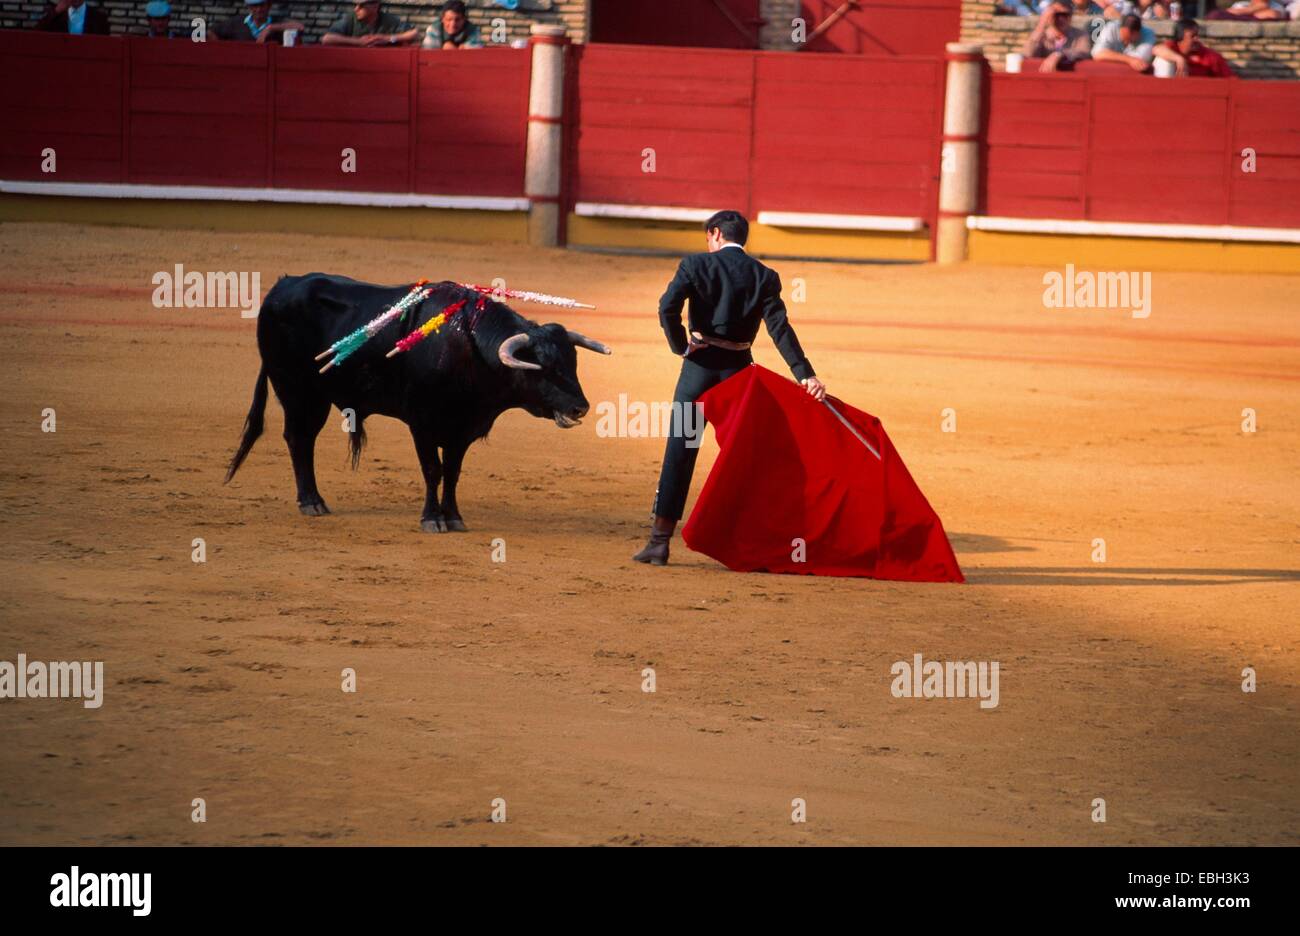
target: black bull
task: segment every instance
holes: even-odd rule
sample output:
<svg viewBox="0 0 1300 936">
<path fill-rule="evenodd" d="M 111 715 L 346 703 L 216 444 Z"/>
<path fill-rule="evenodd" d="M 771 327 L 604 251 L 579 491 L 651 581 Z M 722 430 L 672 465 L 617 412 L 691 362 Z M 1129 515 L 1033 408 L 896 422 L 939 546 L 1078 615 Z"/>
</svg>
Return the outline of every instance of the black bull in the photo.
<svg viewBox="0 0 1300 936">
<path fill-rule="evenodd" d="M 313 273 L 280 279 L 268 293 L 258 315 L 257 338 L 262 363 L 240 445 L 230 462 L 227 483 L 235 474 L 263 430 L 268 380 L 284 410 L 284 436 L 292 459 L 300 511 L 311 516 L 329 513 L 315 483 L 314 456 L 315 440 L 328 419 L 331 404 L 354 414 L 350 431 L 352 463 L 355 469 L 365 440 L 364 419 L 375 414 L 399 419 L 409 426 L 427 488 L 420 528 L 427 532 L 465 531 L 456 499 L 457 483 L 466 451 L 473 442 L 487 435 L 499 415 L 516 407 L 569 429 L 590 410 L 576 373 L 578 346 L 608 354 L 610 349 L 558 324 L 538 325 L 499 303 L 450 282 L 435 284 L 429 298 L 391 322 L 346 361 L 321 375 L 316 356 L 337 340 L 366 324 L 408 294 L 412 286 L 378 286 L 335 275 Z M 437 332 L 396 358 L 385 358 L 395 342 L 453 303 L 467 300 Z"/>
</svg>

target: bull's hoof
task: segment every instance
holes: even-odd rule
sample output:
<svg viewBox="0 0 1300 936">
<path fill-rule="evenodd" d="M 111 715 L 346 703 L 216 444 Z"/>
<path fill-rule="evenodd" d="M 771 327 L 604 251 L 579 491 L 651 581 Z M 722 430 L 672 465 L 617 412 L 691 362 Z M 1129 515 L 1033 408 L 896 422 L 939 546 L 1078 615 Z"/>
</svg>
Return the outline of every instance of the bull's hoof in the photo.
<svg viewBox="0 0 1300 936">
<path fill-rule="evenodd" d="M 323 501 L 319 501 L 312 503 L 300 503 L 299 506 L 300 513 L 307 516 L 320 516 L 329 515 L 331 512 Z"/>
<path fill-rule="evenodd" d="M 421 531 L 427 533 L 444 533 L 448 531 L 448 526 L 445 520 L 441 518 L 429 518 L 421 520 Z"/>
<path fill-rule="evenodd" d="M 446 520 L 446 530 L 453 532 L 468 532 L 468 528 L 462 518 L 457 517 Z"/>
</svg>

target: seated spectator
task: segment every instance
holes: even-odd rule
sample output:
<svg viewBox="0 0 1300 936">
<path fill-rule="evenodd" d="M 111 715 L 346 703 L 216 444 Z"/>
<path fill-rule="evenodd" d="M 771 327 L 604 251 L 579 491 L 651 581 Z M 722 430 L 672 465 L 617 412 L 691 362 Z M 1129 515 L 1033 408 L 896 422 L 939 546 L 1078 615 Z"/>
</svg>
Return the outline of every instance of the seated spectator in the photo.
<svg viewBox="0 0 1300 936">
<path fill-rule="evenodd" d="M 995 10 L 995 14 L 1020 15 L 1040 15 L 1062 0 L 998 0 Z M 1066 4 L 1073 7 L 1074 15 L 1103 15 L 1103 4 L 1108 0 L 1103 0 L 1099 3 L 1092 0 L 1065 0 Z"/>
<path fill-rule="evenodd" d="M 246 41 L 283 43 L 283 32 L 289 30 L 301 31 L 305 28 L 303 23 L 291 20 L 280 21 L 278 15 L 272 14 L 270 0 L 245 0 L 247 14 L 242 18 L 237 15 L 218 24 L 211 33 L 216 39 L 228 41 Z"/>
<path fill-rule="evenodd" d="M 1158 18 L 1169 18 L 1170 13 L 1168 4 L 1168 0 L 1112 0 L 1111 4 L 1107 9 L 1105 15 L 1109 18 L 1118 18 L 1128 14 L 1137 15 L 1145 19 Z"/>
<path fill-rule="evenodd" d="M 1238 0 L 1238 3 L 1233 4 L 1227 9 L 1227 13 L 1216 18 L 1249 19 L 1287 19 L 1287 4 L 1280 0 Z M 1206 12 L 1206 19 L 1215 18 L 1210 16 Z"/>
<path fill-rule="evenodd" d="M 1235 77 L 1235 73 L 1224 57 L 1199 42 L 1199 27 L 1195 20 L 1185 19 L 1176 24 L 1173 39 L 1155 47 L 1154 56 L 1174 62 L 1175 76 L 1212 77 L 1228 78 Z"/>
<path fill-rule="evenodd" d="M 1239 0 L 1232 3 L 1228 10 L 1219 10 L 1214 2 L 1209 5 L 1214 8 L 1207 11 L 1206 19 L 1249 20 L 1275 20 L 1287 18 L 1286 3 L 1267 0 Z"/>
<path fill-rule="evenodd" d="M 170 28 L 170 19 L 171 9 L 167 0 L 152 0 L 144 7 L 148 25 L 147 37 L 152 38 L 173 38 L 173 34 Z"/>
<path fill-rule="evenodd" d="M 1143 72 L 1149 68 L 1154 54 L 1153 50 L 1156 38 L 1153 32 L 1142 24 L 1141 18 L 1133 14 L 1127 14 L 1122 19 L 1108 23 L 1103 29 L 1093 46 L 1091 54 L 1093 60 L 1122 62 L 1129 65 L 1136 71 Z"/>
<path fill-rule="evenodd" d="M 481 48 L 482 44 L 478 27 L 468 21 L 465 3 L 460 0 L 446 0 L 440 11 L 439 19 L 428 27 L 423 43 L 423 48 L 431 49 Z"/>
<path fill-rule="evenodd" d="M 107 13 L 99 7 L 90 7 L 82 0 L 58 0 L 57 4 L 48 2 L 43 15 L 35 26 L 36 30 L 79 35 L 106 35 L 110 34 L 109 19 Z"/>
<path fill-rule="evenodd" d="M 1021 54 L 1026 58 L 1043 58 L 1039 71 L 1044 72 L 1072 69 L 1075 63 L 1089 57 L 1091 45 L 1090 37 L 1086 30 L 1074 28 L 1071 24 L 1071 0 L 1054 0 L 1043 12 L 1036 26 L 1022 47 Z"/>
<path fill-rule="evenodd" d="M 342 16 L 332 24 L 322 38 L 323 45 L 366 46 L 409 44 L 418 41 L 419 31 L 397 16 L 382 11 L 379 0 L 359 0 L 354 5 L 353 11 Z"/>
<path fill-rule="evenodd" d="M 1151 19 L 1155 18 L 1168 19 L 1170 15 L 1169 4 L 1163 0 L 1136 0 L 1129 4 L 1129 11 L 1146 19 Z"/>
<path fill-rule="evenodd" d="M 1243 0 L 1234 4 L 1229 10 L 1248 13 L 1255 19 L 1264 20 L 1276 20 L 1288 18 L 1287 9 L 1287 4 L 1281 0 Z"/>
</svg>

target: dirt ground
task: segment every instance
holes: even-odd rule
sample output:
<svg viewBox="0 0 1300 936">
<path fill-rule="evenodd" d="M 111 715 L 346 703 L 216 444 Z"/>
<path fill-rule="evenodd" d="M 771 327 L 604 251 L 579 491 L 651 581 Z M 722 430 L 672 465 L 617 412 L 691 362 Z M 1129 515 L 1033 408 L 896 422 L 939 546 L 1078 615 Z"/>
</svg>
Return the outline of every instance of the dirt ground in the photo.
<svg viewBox="0 0 1300 936">
<path fill-rule="evenodd" d="M 879 416 L 946 526 L 970 582 L 958 587 L 732 573 L 679 543 L 667 569 L 635 566 L 661 455 L 661 440 L 598 438 L 593 417 L 568 432 L 515 410 L 468 457 L 459 496 L 469 534 L 419 533 L 422 487 L 405 427 L 376 417 L 360 471 L 350 471 L 337 412 L 318 445 L 318 477 L 332 517 L 300 517 L 274 400 L 266 433 L 231 486 L 220 483 L 247 411 L 258 366 L 253 323 L 232 310 L 154 309 L 150 279 L 160 269 L 261 270 L 264 291 L 283 272 L 331 271 L 382 282 L 451 277 L 575 295 L 600 309 L 573 314 L 516 305 L 610 343 L 614 356 L 582 355 L 579 372 L 589 400 L 669 399 L 677 370 L 655 321 L 656 300 L 675 266 L 670 259 L 354 239 L 9 224 L 0 227 L 3 472 L 0 476 L 0 660 L 104 660 L 103 708 L 68 700 L 0 700 L 0 843 L 1293 843 L 1300 841 L 1300 658 L 1297 654 L 1300 277 L 1155 273 L 1150 319 L 1115 311 L 1043 308 L 1043 269 L 774 263 L 787 284 L 804 277 L 808 299 L 791 310 L 806 351 L 834 394 Z M 1000 705 L 985 711 L 973 699 L 894 699 L 890 664 L 918 653 L 927 659 L 1000 661 Z M 786 372 L 768 338 L 759 333 L 758 362 Z M 717 450 L 708 436 L 694 492 Z M 807 823 L 791 822 L 792 799 L 807 801 Z M 206 539 L 207 563 L 191 562 L 193 538 Z M 358 692 L 340 691 L 345 667 L 356 669 Z M 57 432 L 41 432 L 43 408 L 56 409 Z M 1258 692 L 1241 691 L 1244 668 L 1257 670 Z M 1258 432 L 1242 432 L 1243 408 L 1257 411 Z M 488 821 L 495 798 L 506 801 L 506 823 Z M 940 430 L 944 408 L 956 410 L 957 432 Z M 191 822 L 193 799 L 205 799 L 207 822 Z M 641 691 L 645 667 L 656 670 L 657 692 Z M 506 541 L 507 562 L 492 562 L 493 539 Z M 1092 822 L 1094 798 L 1106 800 L 1106 823 Z M 1106 562 L 1093 562 L 1093 539 L 1105 539 Z"/>
</svg>

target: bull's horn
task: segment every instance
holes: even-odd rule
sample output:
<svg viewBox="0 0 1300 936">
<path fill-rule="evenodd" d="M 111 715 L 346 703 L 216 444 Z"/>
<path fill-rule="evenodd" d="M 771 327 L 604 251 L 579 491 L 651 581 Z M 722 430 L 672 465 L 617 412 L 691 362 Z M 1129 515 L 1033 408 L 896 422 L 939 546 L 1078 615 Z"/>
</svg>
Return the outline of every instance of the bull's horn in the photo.
<svg viewBox="0 0 1300 936">
<path fill-rule="evenodd" d="M 533 363 L 519 360 L 513 355 L 516 350 L 528 344 L 530 339 L 526 333 L 520 333 L 512 336 L 502 342 L 499 348 L 498 355 L 502 363 L 511 368 L 538 370 L 542 369 L 540 365 Z"/>
<path fill-rule="evenodd" d="M 607 346 L 599 342 L 573 331 L 566 331 L 571 342 L 578 347 L 582 347 L 595 352 L 608 355 L 612 353 L 611 349 Z"/>
</svg>

